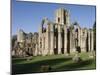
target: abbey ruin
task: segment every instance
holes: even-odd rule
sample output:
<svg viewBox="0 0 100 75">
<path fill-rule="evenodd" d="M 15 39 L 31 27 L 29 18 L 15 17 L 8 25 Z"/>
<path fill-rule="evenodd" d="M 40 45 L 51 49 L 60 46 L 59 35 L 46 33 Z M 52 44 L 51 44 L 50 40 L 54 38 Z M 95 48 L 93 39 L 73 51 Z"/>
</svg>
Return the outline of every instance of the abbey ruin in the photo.
<svg viewBox="0 0 100 75">
<path fill-rule="evenodd" d="M 79 24 L 77 22 L 73 23 L 70 22 L 70 15 L 69 11 L 64 9 L 65 8 L 60 8 L 55 11 L 55 20 L 56 21 L 52 22 L 47 18 L 43 18 L 39 29 L 39 32 L 31 33 L 27 34 L 21 29 L 19 29 L 17 34 L 17 38 L 14 42 L 14 45 L 12 47 L 12 55 L 17 56 L 25 56 L 30 55 L 35 56 L 40 55 L 44 56 L 46 55 L 63 54 L 69 54 L 73 52 L 78 51 L 79 53 L 82 52 L 87 52 L 94 51 L 94 38 L 93 29 L 81 28 Z"/>
</svg>

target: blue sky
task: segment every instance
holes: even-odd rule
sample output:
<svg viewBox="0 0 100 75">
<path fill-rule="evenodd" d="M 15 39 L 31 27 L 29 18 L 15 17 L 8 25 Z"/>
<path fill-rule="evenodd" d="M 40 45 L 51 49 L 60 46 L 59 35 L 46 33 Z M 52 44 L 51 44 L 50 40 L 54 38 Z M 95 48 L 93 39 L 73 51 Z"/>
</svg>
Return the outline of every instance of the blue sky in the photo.
<svg viewBox="0 0 100 75">
<path fill-rule="evenodd" d="M 91 6 L 87 5 L 88 6 L 84 5 L 86 6 L 82 5 L 78 5 L 64 4 L 49 3 L 45 3 L 31 2 L 23 2 L 12 0 L 12 34 L 16 34 L 18 29 L 23 29 L 26 33 L 33 32 L 37 32 L 39 31 L 39 27 L 41 24 L 41 20 L 42 22 L 43 17 L 47 17 L 50 20 L 54 22 L 55 16 L 54 14 L 56 9 L 61 8 L 61 7 L 65 8 L 65 9 L 70 11 L 70 17 L 71 23 L 75 22 L 76 20 L 80 25 L 81 27 L 85 27 L 89 28 L 93 27 L 93 24 L 96 18 L 95 19 L 95 15 L 96 11 L 95 6 Z"/>
</svg>

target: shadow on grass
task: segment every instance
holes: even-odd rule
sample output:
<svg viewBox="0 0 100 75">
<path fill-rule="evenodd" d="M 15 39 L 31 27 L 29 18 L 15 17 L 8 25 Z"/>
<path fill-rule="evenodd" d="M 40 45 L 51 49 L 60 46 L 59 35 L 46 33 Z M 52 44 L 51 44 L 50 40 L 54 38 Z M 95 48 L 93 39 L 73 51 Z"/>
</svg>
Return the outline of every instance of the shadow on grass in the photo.
<svg viewBox="0 0 100 75">
<path fill-rule="evenodd" d="M 19 63 L 26 60 L 25 58 L 23 59 L 19 58 L 21 59 L 12 59 L 12 63 L 17 64 L 15 63 Z"/>
<path fill-rule="evenodd" d="M 94 59 L 89 59 L 84 61 L 83 61 L 79 63 L 73 63 L 75 62 L 68 64 L 67 64 L 63 66 L 56 68 L 57 71 L 67 71 L 78 70 L 82 70 L 95 69 L 96 67 L 96 64 Z M 94 64 L 95 66 L 91 65 Z M 84 67 L 84 69 L 81 68 Z"/>
<path fill-rule="evenodd" d="M 12 67 L 12 74 L 23 74 L 27 73 L 25 74 L 30 73 L 41 73 L 40 68 L 41 70 L 41 66 L 46 65 L 47 65 L 51 66 L 51 70 L 47 72 L 51 72 L 64 71 L 68 71 L 77 70 L 81 70 L 82 67 L 85 67 L 85 69 L 92 69 L 90 68 L 91 64 L 95 64 L 95 60 L 93 59 L 86 60 L 79 63 L 74 63 L 72 60 L 72 58 L 58 58 L 56 59 L 49 59 L 45 60 L 37 61 L 34 62 L 34 61 L 30 63 L 18 64 L 13 64 Z M 52 67 L 56 65 L 56 64 L 60 65 L 58 64 L 65 62 L 69 62 L 67 61 L 71 61 L 71 62 L 56 68 L 54 68 Z M 93 67 L 95 68 L 94 65 Z"/>
<path fill-rule="evenodd" d="M 51 66 L 52 70 L 50 71 L 54 71 L 52 67 L 57 64 L 67 61 L 71 60 L 73 58 L 59 58 L 55 59 L 50 59 L 39 61 L 29 63 L 21 64 L 13 64 L 12 67 L 12 74 L 17 74 L 30 73 L 36 73 L 40 72 L 40 69 L 42 65 L 47 65 Z M 19 61 L 21 61 L 20 59 Z M 17 62 L 18 62 L 18 61 L 17 60 Z"/>
</svg>

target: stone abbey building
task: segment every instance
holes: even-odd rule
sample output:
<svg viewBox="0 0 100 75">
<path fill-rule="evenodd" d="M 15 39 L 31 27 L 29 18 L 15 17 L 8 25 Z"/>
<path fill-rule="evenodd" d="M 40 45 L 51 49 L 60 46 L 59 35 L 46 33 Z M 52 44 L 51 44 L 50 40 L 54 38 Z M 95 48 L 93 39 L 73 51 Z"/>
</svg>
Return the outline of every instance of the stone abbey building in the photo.
<svg viewBox="0 0 100 75">
<path fill-rule="evenodd" d="M 19 55 L 23 56 L 30 55 L 34 56 L 41 55 L 46 56 L 44 55 L 60 54 L 69 54 L 76 51 L 81 52 L 86 52 L 93 51 L 94 49 L 94 34 L 93 29 L 81 28 L 79 24 L 76 22 L 72 24 L 70 21 L 70 15 L 69 11 L 68 11 L 63 8 L 60 8 L 55 11 L 55 20 L 56 21 L 52 22 L 47 18 L 44 18 L 41 23 L 39 30 L 39 32 L 26 34 L 23 30 L 19 30 L 17 35 L 17 39 L 15 40 L 14 45 L 12 48 L 12 55 L 21 56 Z"/>
</svg>

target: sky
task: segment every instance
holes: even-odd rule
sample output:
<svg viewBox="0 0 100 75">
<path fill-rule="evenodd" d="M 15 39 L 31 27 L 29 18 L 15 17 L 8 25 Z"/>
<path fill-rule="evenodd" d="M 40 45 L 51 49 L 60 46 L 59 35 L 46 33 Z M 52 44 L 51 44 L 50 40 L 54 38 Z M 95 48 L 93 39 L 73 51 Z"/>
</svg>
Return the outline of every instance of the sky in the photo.
<svg viewBox="0 0 100 75">
<path fill-rule="evenodd" d="M 77 21 L 81 27 L 92 28 L 94 23 L 96 19 L 96 14 L 95 16 L 96 10 L 95 6 L 85 5 L 81 5 L 65 4 L 49 3 L 45 3 L 41 2 L 43 3 L 35 2 L 30 2 L 20 1 L 12 0 L 12 5 L 11 9 L 12 7 L 11 13 L 12 11 L 11 15 L 12 19 L 12 35 L 18 34 L 17 33 L 18 29 L 23 29 L 25 33 L 26 31 L 26 33 L 33 32 L 31 33 L 37 32 L 39 31 L 39 27 L 41 24 L 42 19 L 45 17 L 47 17 L 49 20 L 54 22 L 55 16 L 55 10 L 57 10 L 59 8 L 63 8 L 70 11 L 70 20 L 72 24 L 73 22 Z"/>
</svg>

